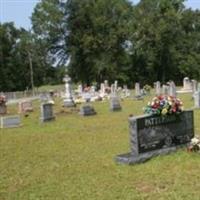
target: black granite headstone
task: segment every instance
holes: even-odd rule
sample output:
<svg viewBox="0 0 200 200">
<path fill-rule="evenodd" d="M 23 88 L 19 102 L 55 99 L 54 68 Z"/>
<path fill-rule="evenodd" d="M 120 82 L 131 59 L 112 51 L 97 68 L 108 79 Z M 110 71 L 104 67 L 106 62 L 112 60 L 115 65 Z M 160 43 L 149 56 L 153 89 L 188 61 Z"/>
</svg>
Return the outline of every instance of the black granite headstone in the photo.
<svg viewBox="0 0 200 200">
<path fill-rule="evenodd" d="M 144 115 L 136 117 L 130 117 L 129 122 L 130 134 L 131 152 L 129 153 L 120 155 L 116 157 L 116 161 L 122 163 L 134 164 L 135 163 L 143 162 L 154 156 L 168 153 L 177 149 L 177 147 L 187 145 L 194 136 L 194 132 L 193 111 L 189 110 L 175 115 L 162 116 L 148 115 Z"/>
</svg>

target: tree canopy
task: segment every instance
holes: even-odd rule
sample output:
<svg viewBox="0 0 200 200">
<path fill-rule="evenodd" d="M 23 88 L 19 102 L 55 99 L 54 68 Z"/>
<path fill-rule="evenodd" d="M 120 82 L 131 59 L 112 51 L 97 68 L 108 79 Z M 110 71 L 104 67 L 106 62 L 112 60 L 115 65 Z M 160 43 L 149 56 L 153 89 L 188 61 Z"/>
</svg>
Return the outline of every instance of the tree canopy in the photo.
<svg viewBox="0 0 200 200">
<path fill-rule="evenodd" d="M 184 0 L 142 0 L 136 5 L 127 0 L 43 0 L 37 4 L 31 17 L 33 28 L 31 32 L 21 29 L 16 29 L 12 23 L 0 24 L 0 53 L 1 65 L 0 72 L 5 78 L 10 74 L 10 80 L 0 79 L 0 90 L 8 90 L 23 89 L 30 86 L 30 54 L 32 60 L 34 75 L 34 81 L 37 86 L 45 83 L 58 82 L 63 73 L 63 69 L 66 68 L 73 81 L 89 84 L 93 82 L 99 83 L 106 79 L 111 82 L 117 79 L 121 84 L 125 84 L 131 85 L 137 81 L 150 84 L 158 80 L 163 82 L 174 79 L 177 83 L 182 82 L 183 77 L 188 76 L 195 79 L 200 80 L 200 11 L 188 9 L 184 8 Z M 16 68 L 20 71 L 16 73 L 12 73 Z M 20 79 L 22 81 L 15 83 L 16 79 Z M 21 79 L 22 73 L 25 78 Z"/>
</svg>

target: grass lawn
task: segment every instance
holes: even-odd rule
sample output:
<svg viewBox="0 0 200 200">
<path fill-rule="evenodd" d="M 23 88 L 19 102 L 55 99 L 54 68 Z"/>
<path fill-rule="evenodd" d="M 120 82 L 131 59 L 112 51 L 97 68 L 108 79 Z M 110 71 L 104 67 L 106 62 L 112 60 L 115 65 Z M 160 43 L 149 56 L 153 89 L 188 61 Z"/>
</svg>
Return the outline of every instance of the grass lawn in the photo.
<svg viewBox="0 0 200 200">
<path fill-rule="evenodd" d="M 200 154 L 194 153 L 187 153 L 185 148 L 179 151 L 165 156 L 160 156 L 152 159 L 146 163 L 132 166 L 116 164 L 113 159 L 116 155 L 128 152 L 129 150 L 128 114 L 138 115 L 143 113 L 142 109 L 151 97 L 146 97 L 144 101 L 136 101 L 128 99 L 122 102 L 122 112 L 110 113 L 108 102 L 98 102 L 93 104 L 98 114 L 96 116 L 86 117 L 79 116 L 75 111 L 62 112 L 61 101 L 57 100 L 55 107 L 56 119 L 55 121 L 43 124 L 39 122 L 39 102 L 34 102 L 34 112 L 27 117 L 22 116 L 22 120 L 23 126 L 19 128 L 7 129 L 0 129 L 0 200 L 117 200 L 141 200 L 145 199 L 156 200 L 200 200 Z M 180 97 L 184 103 L 184 108 L 190 108 L 194 105 L 190 95 L 181 95 Z M 200 134 L 200 110 L 195 110 L 195 133 Z M 9 113 L 16 113 L 17 105 L 8 108 Z"/>
</svg>

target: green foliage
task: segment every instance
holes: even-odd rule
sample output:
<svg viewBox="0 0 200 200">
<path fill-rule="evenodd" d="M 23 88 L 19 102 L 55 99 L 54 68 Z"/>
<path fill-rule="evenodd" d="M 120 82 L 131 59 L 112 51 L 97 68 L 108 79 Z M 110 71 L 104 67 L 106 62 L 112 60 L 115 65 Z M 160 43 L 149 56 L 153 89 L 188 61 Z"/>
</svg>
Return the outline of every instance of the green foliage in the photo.
<svg viewBox="0 0 200 200">
<path fill-rule="evenodd" d="M 74 81 L 89 84 L 93 82 L 99 83 L 106 79 L 111 83 L 117 79 L 121 85 L 125 84 L 132 86 L 136 81 L 142 83 L 142 85 L 149 84 L 158 80 L 164 82 L 170 80 L 174 80 L 178 83 L 182 82 L 183 77 L 188 76 L 192 79 L 200 80 L 200 11 L 188 9 L 184 7 L 184 0 L 141 0 L 139 4 L 134 5 L 128 0 L 83 0 L 69 0 L 65 1 L 57 0 L 41 0 L 36 6 L 32 15 L 33 32 L 28 32 L 22 29 L 16 29 L 12 23 L 0 25 L 0 73 L 2 78 L 0 81 L 0 90 L 22 90 L 27 87 L 31 87 L 30 59 L 31 57 L 33 68 L 33 79 L 36 86 L 48 83 L 60 83 L 65 72 L 65 68 L 67 65 L 67 71 Z"/>
<path fill-rule="evenodd" d="M 45 83 L 52 83 L 58 80 L 56 76 L 58 70 L 51 66 L 50 63 L 46 57 L 47 52 L 46 47 L 44 43 L 41 39 L 36 39 L 32 33 L 27 31 L 23 29 L 19 29 L 15 28 L 13 23 L 6 23 L 4 24 L 0 24 L 0 76 L 1 74 L 0 83 L 0 91 L 15 91 L 24 90 L 32 87 L 31 82 L 31 76 L 33 79 L 34 85 L 38 86 Z M 32 65 L 33 77 L 31 74 L 30 64 Z"/>
</svg>

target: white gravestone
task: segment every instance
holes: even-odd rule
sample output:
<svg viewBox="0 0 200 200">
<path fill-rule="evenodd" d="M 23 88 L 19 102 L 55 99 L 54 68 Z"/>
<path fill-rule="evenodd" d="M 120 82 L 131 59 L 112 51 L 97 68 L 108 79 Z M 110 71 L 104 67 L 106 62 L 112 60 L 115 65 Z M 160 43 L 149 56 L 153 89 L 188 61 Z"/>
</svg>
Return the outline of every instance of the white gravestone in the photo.
<svg viewBox="0 0 200 200">
<path fill-rule="evenodd" d="M 183 80 L 183 90 L 190 91 L 192 91 L 192 85 L 190 79 L 187 77 L 186 76 Z"/>
<path fill-rule="evenodd" d="M 158 80 L 155 84 L 155 91 L 156 95 L 159 95 L 157 96 L 161 95 L 161 84 Z"/>
<path fill-rule="evenodd" d="M 169 86 L 168 86 L 164 84 L 162 87 L 162 91 L 163 95 L 168 95 L 169 93 Z"/>
<path fill-rule="evenodd" d="M 21 116 L 17 115 L 15 116 L 11 116 L 1 117 L 0 120 L 0 127 L 3 128 L 10 128 L 19 127 L 21 122 L 20 117 Z"/>
<path fill-rule="evenodd" d="M 197 90 L 198 92 L 198 82 L 197 81 L 193 79 L 191 82 L 192 82 L 192 88 L 194 94 Z"/>
<path fill-rule="evenodd" d="M 141 96 L 140 84 L 139 83 L 135 83 L 135 94 L 136 98 L 137 96 Z"/>
<path fill-rule="evenodd" d="M 65 83 L 65 90 L 64 103 L 64 107 L 74 107 L 75 105 L 72 95 L 71 80 L 71 78 L 67 75 L 66 75 L 63 80 Z"/>
<path fill-rule="evenodd" d="M 176 97 L 176 86 L 174 82 L 172 81 L 170 82 L 169 83 L 169 95 L 173 97 Z"/>
</svg>

